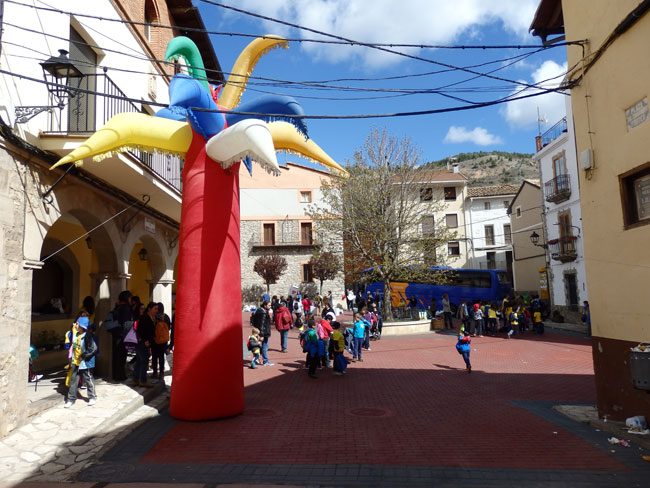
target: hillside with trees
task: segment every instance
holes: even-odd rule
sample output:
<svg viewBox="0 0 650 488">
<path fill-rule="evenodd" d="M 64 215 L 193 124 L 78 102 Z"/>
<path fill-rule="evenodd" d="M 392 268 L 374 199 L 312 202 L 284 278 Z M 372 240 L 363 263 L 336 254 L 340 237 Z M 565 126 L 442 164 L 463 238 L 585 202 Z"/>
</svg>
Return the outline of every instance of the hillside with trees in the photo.
<svg viewBox="0 0 650 488">
<path fill-rule="evenodd" d="M 519 184 L 525 179 L 539 180 L 539 169 L 532 159 L 533 154 L 503 152 L 499 151 L 462 153 L 437 161 L 427 163 L 422 167 L 429 168 L 445 168 L 455 162 L 459 164 L 460 171 L 468 178 L 470 187 L 504 184 Z"/>
</svg>

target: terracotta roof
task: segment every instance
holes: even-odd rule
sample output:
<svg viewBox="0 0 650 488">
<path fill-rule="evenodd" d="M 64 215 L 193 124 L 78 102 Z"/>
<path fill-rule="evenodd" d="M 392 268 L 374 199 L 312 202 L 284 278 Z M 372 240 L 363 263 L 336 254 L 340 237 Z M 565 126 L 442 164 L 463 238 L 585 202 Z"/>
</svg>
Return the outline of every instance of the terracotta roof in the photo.
<svg viewBox="0 0 650 488">
<path fill-rule="evenodd" d="M 460 172 L 455 173 L 451 170 L 443 169 L 428 169 L 418 171 L 417 175 L 414 179 L 414 181 L 421 182 L 439 182 L 446 181 L 444 182 L 452 181 L 465 182 L 469 179 Z"/>
<path fill-rule="evenodd" d="M 517 193 L 519 187 L 515 185 L 502 184 L 500 185 L 495 185 L 491 186 L 479 187 L 468 188 L 468 197 L 487 197 L 492 196 L 513 195 Z"/>
</svg>

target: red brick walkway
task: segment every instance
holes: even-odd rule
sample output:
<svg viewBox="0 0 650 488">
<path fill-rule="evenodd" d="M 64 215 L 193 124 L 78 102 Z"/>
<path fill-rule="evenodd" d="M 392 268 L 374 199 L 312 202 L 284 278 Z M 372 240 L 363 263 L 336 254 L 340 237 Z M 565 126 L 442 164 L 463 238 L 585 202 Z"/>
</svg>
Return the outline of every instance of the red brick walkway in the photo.
<svg viewBox="0 0 650 488">
<path fill-rule="evenodd" d="M 279 353 L 279 334 L 273 333 L 269 356 L 276 366 L 245 370 L 247 409 L 240 417 L 210 422 L 179 422 L 139 461 L 147 463 L 189 463 L 296 464 L 361 464 L 380 465 L 624 471 L 627 467 L 590 443 L 513 403 L 519 401 L 566 403 L 594 403 L 595 397 L 591 351 L 589 340 L 550 332 L 542 337 L 526 336 L 522 339 L 476 338 L 472 341 L 472 374 L 466 374 L 462 358 L 455 350 L 455 337 L 439 335 L 382 339 L 371 343 L 372 351 L 364 354 L 364 363 L 352 363 L 344 377 L 333 376 L 330 370 L 321 370 L 318 381 L 308 378 L 305 370 L 298 369 L 304 356 L 299 350 L 296 331 L 291 331 L 288 355 Z"/>
</svg>

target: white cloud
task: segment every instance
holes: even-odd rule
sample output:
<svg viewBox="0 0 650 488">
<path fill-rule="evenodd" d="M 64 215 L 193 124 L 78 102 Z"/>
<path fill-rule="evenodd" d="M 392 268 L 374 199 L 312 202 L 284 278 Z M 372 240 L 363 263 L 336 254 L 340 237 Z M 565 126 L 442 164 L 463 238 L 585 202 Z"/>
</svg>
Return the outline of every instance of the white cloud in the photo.
<svg viewBox="0 0 650 488">
<path fill-rule="evenodd" d="M 565 101 L 566 95 L 555 93 L 547 94 L 506 103 L 500 110 L 500 113 L 511 127 L 523 128 L 536 125 L 538 118 L 538 107 L 540 116 L 546 119 L 551 126 L 566 114 Z M 540 87 L 546 89 L 558 87 L 563 80 L 563 76 L 567 69 L 567 63 L 560 65 L 552 61 L 546 61 L 531 74 L 532 84 L 540 83 Z M 516 95 L 520 96 L 542 91 L 536 89 L 527 89 Z M 518 92 L 525 87 L 521 86 L 512 93 Z"/>
<path fill-rule="evenodd" d="M 450 126 L 449 130 L 444 139 L 443 142 L 448 143 L 461 143 L 470 142 L 477 145 L 483 146 L 503 144 L 503 140 L 499 137 L 489 133 L 486 128 L 477 127 L 472 130 L 471 131 L 464 127 Z"/>
<path fill-rule="evenodd" d="M 522 39 L 531 40 L 527 32 L 539 0 L 500 0 L 496 3 L 482 0 L 383 0 L 272 0 L 232 0 L 227 2 L 239 8 L 354 40 L 372 43 L 444 44 L 480 41 L 481 27 L 493 24 Z M 366 64 L 374 67 L 385 66 L 402 61 L 402 57 L 366 48 L 308 43 L 301 46 L 315 57 L 333 62 L 350 61 L 360 59 Z M 270 33 L 315 38 L 316 34 L 303 30 L 289 31 L 288 27 L 275 23 L 259 20 Z M 419 49 L 401 49 L 401 51 L 417 54 Z M 237 18 L 240 14 L 232 16 L 224 11 L 224 17 Z M 482 39 L 488 44 L 492 39 Z"/>
</svg>

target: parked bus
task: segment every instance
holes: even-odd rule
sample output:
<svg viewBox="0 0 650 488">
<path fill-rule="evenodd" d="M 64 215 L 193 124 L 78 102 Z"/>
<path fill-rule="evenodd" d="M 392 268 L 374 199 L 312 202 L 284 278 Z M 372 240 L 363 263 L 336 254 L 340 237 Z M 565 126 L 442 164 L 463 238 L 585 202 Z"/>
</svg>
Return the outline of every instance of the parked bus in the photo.
<svg viewBox="0 0 650 488">
<path fill-rule="evenodd" d="M 494 301 L 499 303 L 508 295 L 512 296 L 512 284 L 505 270 L 465 269 L 449 269 L 445 283 L 441 284 L 417 281 L 396 281 L 390 283 L 390 292 L 392 308 L 406 307 L 410 299 L 414 296 L 420 309 L 430 309 L 433 298 L 436 303 L 436 310 L 442 310 L 442 295 L 448 294 L 453 314 L 464 298 L 469 303 L 478 300 Z M 383 299 L 383 282 L 372 282 L 365 287 L 366 292 L 370 291 L 375 297 L 378 293 Z"/>
</svg>

